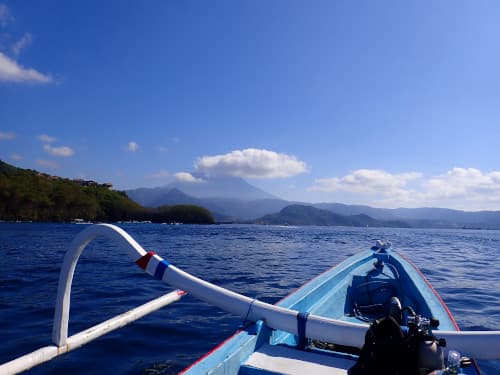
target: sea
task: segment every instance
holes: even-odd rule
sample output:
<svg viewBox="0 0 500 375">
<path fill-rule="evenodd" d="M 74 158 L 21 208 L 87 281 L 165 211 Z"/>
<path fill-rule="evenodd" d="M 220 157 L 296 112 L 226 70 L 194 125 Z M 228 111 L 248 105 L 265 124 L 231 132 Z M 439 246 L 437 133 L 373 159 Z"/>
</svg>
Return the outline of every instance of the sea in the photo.
<svg viewBox="0 0 500 375">
<path fill-rule="evenodd" d="M 357 252 L 370 248 L 377 239 L 391 240 L 394 248 L 408 256 L 420 269 L 445 301 L 462 330 L 500 330 L 500 230 L 366 228 L 301 226 L 223 225 L 171 225 L 136 223 L 116 224 L 125 230 L 148 251 L 152 250 L 181 269 L 215 284 L 270 303 L 275 303 L 310 279 Z M 242 323 L 241 319 L 187 295 L 181 300 L 71 352 L 29 370 L 28 374 L 176 374 L 234 333 Z M 86 225 L 45 223 L 0 223 L 0 364 L 50 344 L 56 293 L 60 267 L 69 244 Z M 69 334 L 74 334 L 164 294 L 173 289 L 144 273 L 126 253 L 108 241 L 99 239 L 90 243 L 83 253 L 76 268 L 72 289 Z M 500 361 L 479 361 L 483 374 L 500 374 Z"/>
</svg>

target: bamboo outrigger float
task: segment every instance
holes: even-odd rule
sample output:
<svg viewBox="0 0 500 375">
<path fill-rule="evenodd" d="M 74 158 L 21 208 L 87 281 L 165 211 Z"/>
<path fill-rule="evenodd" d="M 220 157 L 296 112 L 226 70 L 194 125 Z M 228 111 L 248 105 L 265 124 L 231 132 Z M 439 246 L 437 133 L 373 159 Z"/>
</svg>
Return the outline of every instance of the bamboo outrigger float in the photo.
<svg viewBox="0 0 500 375">
<path fill-rule="evenodd" d="M 387 306 L 394 307 L 394 300 L 399 302 L 401 324 L 408 320 L 409 331 L 432 332 L 428 326 L 423 326 L 426 317 L 439 318 L 439 328 L 432 331 L 440 340 L 439 355 L 462 353 L 474 359 L 500 359 L 500 331 L 460 331 L 445 304 L 418 270 L 405 259 L 383 244 L 352 257 L 314 279 L 276 305 L 267 304 L 209 283 L 179 269 L 153 252 L 147 252 L 123 229 L 107 223 L 89 226 L 76 236 L 65 256 L 60 275 L 54 318 L 52 344 L 1 365 L 0 374 L 11 374 L 21 372 L 81 346 L 101 336 L 180 299 L 187 293 L 236 315 L 249 322 L 254 322 L 183 372 L 187 374 L 253 374 L 322 372 L 345 374 L 357 362 L 359 351 L 365 343 L 365 337 L 370 323 L 386 315 Z M 87 245 L 97 237 L 105 237 L 117 244 L 148 274 L 178 289 L 143 305 L 72 336 L 67 337 L 72 279 L 78 259 Z M 477 366 L 460 368 L 460 360 L 456 370 L 461 373 L 478 374 Z M 333 350 L 326 350 L 317 343 L 333 343 Z M 413 307 L 406 314 L 400 305 Z M 441 370 L 446 371 L 444 361 Z"/>
</svg>

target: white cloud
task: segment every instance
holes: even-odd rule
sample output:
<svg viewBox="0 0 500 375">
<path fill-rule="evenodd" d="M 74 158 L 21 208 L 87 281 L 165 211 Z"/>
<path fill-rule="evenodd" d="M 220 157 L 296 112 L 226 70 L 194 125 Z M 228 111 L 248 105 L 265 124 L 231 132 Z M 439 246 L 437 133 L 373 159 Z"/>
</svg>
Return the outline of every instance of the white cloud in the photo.
<svg viewBox="0 0 500 375">
<path fill-rule="evenodd" d="M 0 140 L 11 140 L 15 138 L 16 136 L 17 135 L 13 132 L 0 132 Z"/>
<path fill-rule="evenodd" d="M 24 49 L 30 45 L 32 41 L 32 37 L 30 33 L 25 33 L 21 38 L 21 39 L 16 42 L 12 47 L 12 50 L 15 56 L 19 56 L 19 55 L 23 49 Z"/>
<path fill-rule="evenodd" d="M 335 177 L 316 180 L 310 191 L 335 192 L 347 192 L 356 195 L 356 199 L 364 203 L 385 207 L 422 207 L 426 206 L 451 208 L 467 210 L 500 210 L 500 171 L 484 172 L 478 169 L 456 167 L 440 175 L 425 178 L 421 173 L 413 172 L 398 174 L 392 174 L 384 171 L 363 169 L 355 171 L 343 177 Z M 373 199 L 367 203 L 364 196 Z"/>
<path fill-rule="evenodd" d="M 57 140 L 57 138 L 44 134 L 40 134 L 42 135 L 37 136 L 37 139 L 42 142 L 45 143 L 51 143 Z"/>
<path fill-rule="evenodd" d="M 236 150 L 227 154 L 211 156 L 203 156 L 196 161 L 195 165 L 196 171 L 217 175 L 227 175 L 251 178 L 283 178 L 292 176 L 303 173 L 307 171 L 307 165 L 294 156 L 267 150 L 250 148 L 243 150 Z"/>
<path fill-rule="evenodd" d="M 139 149 L 139 145 L 135 142 L 134 141 L 130 141 L 125 148 L 126 151 L 131 152 L 135 152 Z"/>
<path fill-rule="evenodd" d="M 43 148 L 45 151 L 54 156 L 64 157 L 68 157 L 73 155 L 74 154 L 74 150 L 69 147 L 65 146 L 58 147 L 54 147 L 50 145 L 44 145 Z"/>
<path fill-rule="evenodd" d="M 415 180 L 421 177 L 421 173 L 413 172 L 398 174 L 392 174 L 382 170 L 368 169 L 360 169 L 342 177 L 326 178 L 315 180 L 315 184 L 308 190 L 322 191 L 326 192 L 343 191 L 354 193 L 369 194 L 379 194 L 389 196 L 404 194 L 406 193 L 405 187 L 409 181 Z"/>
<path fill-rule="evenodd" d="M 54 81 L 53 77 L 48 74 L 44 74 L 32 68 L 28 68 L 24 67 L 16 61 L 17 58 L 23 50 L 31 44 L 33 39 L 31 33 L 25 32 L 23 36 L 14 43 L 10 48 L 15 59 L 13 59 L 2 52 L 0 52 L 0 82 L 24 83 L 45 84 L 53 83 Z M 14 22 L 14 18 L 9 9 L 5 4 L 0 3 L 0 28 L 6 28 L 9 24 Z M 10 49 L 7 46 L 0 44 L 0 48 L 4 50 Z"/>
<path fill-rule="evenodd" d="M 0 25 L 3 29 L 4 28 L 10 23 L 14 21 L 14 18 L 10 12 L 9 8 L 4 4 L 0 3 Z"/>
<path fill-rule="evenodd" d="M 0 82 L 31 83 L 47 84 L 53 82 L 53 78 L 49 75 L 45 75 L 31 68 L 25 68 L 17 63 L 17 62 L 11 59 L 1 52 L 0 53 Z"/>
<path fill-rule="evenodd" d="M 197 178 L 191 174 L 187 172 L 180 172 L 175 174 L 175 177 L 177 181 L 192 183 L 202 183 L 206 181 L 201 178 Z"/>
<path fill-rule="evenodd" d="M 37 165 L 48 168 L 52 169 L 56 169 L 59 168 L 59 164 L 53 161 L 40 159 L 37 159 L 36 162 Z"/>
<path fill-rule="evenodd" d="M 425 182 L 424 187 L 423 197 L 428 200 L 453 199 L 478 200 L 489 200 L 500 201 L 500 172 L 496 171 L 484 173 L 477 169 L 473 168 L 464 168 L 456 167 L 446 173 L 432 178 Z"/>
</svg>

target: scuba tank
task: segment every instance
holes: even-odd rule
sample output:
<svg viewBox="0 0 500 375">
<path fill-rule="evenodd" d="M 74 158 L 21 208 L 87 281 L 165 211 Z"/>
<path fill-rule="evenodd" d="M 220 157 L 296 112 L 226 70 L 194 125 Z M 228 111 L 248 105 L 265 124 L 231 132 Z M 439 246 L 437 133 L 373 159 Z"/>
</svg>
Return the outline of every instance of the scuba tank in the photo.
<svg viewBox="0 0 500 375">
<path fill-rule="evenodd" d="M 394 297 L 390 300 L 389 315 L 372 323 L 365 336 L 365 342 L 357 362 L 354 366 L 349 369 L 349 375 L 356 375 L 381 374 L 388 375 L 428 374 L 434 371 L 445 369 L 443 348 L 447 345 L 445 340 L 438 340 L 433 334 L 431 328 L 436 328 L 439 324 L 438 319 L 429 319 L 416 314 L 412 308 L 402 309 L 398 298 Z M 408 332 L 403 331 L 400 325 L 403 317 L 402 310 L 408 310 L 409 314 L 407 320 Z"/>
<path fill-rule="evenodd" d="M 408 316 L 408 335 L 407 333 L 408 348 L 410 352 L 416 368 L 424 370 L 428 373 L 437 370 L 444 369 L 444 354 L 443 349 L 446 345 L 445 340 L 439 340 L 432 334 L 432 328 L 436 328 L 440 325 L 438 319 L 429 319 L 416 314 Z"/>
</svg>

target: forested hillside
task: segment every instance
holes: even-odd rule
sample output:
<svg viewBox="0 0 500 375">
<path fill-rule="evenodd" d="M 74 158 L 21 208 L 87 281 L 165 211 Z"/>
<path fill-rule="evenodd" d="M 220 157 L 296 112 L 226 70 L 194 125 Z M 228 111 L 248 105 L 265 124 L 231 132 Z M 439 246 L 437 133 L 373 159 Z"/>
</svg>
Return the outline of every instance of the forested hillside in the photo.
<svg viewBox="0 0 500 375">
<path fill-rule="evenodd" d="M 45 174 L 32 170 L 21 169 L 0 161 L 0 220 L 17 220 L 48 221 L 59 222 L 80 219 L 96 221 L 145 220 L 160 222 L 213 223 L 213 217 L 209 211 L 201 207 L 184 205 L 163 207 L 156 209 L 144 208 L 127 197 L 126 193 L 110 189 L 111 184 L 100 184 L 93 181 L 71 180 Z"/>
</svg>

